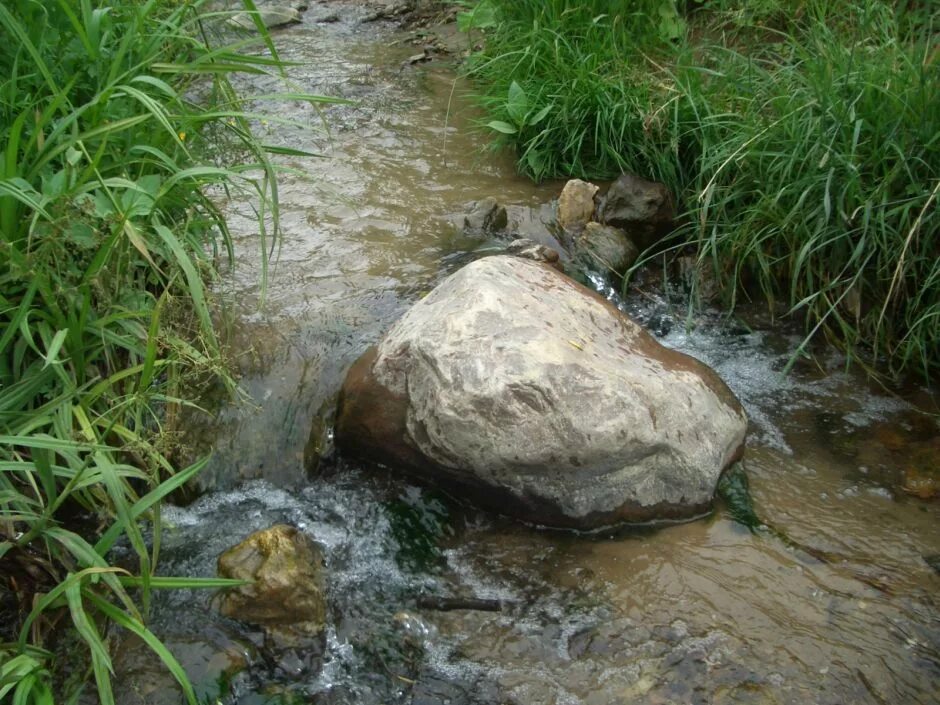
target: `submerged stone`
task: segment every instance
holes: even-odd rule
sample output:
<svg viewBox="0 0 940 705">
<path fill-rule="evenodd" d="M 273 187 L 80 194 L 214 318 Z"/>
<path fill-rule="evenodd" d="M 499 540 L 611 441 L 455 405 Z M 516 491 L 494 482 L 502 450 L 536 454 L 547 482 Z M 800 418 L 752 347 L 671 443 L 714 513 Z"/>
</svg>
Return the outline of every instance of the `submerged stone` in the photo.
<svg viewBox="0 0 940 705">
<path fill-rule="evenodd" d="M 507 224 L 507 213 L 506 208 L 498 203 L 495 198 L 489 197 L 467 204 L 467 213 L 464 219 L 464 229 L 473 232 L 493 234 L 503 231 Z"/>
<path fill-rule="evenodd" d="M 559 227 L 555 219 L 555 213 L 551 204 L 543 204 L 539 207 L 517 206 L 506 206 L 508 221 L 505 229 L 506 235 L 513 240 L 524 239 L 529 240 L 559 253 L 562 262 L 567 263 L 570 259 L 569 247 L 570 236 Z"/>
<path fill-rule="evenodd" d="M 348 373 L 341 397 L 336 439 L 348 451 L 409 472 L 495 511 L 544 525 L 588 529 L 618 523 L 695 517 L 710 507 L 720 473 L 741 453 L 747 421 L 739 402 L 715 373 L 697 360 L 659 345 L 648 333 L 603 298 L 547 266 L 519 258 L 498 256 L 475 261 L 444 281 L 400 319 L 377 346 L 363 355 Z"/>
<path fill-rule="evenodd" d="M 231 695 L 227 687 L 236 676 L 247 668 L 256 657 L 255 650 L 249 643 L 239 640 L 217 628 L 208 626 L 197 635 L 161 634 L 161 641 L 184 668 L 200 702 L 215 702 Z M 163 662 L 144 641 L 135 635 L 123 633 L 113 652 L 114 679 L 117 702 L 123 705 L 179 705 L 183 693 L 176 679 Z"/>
</svg>

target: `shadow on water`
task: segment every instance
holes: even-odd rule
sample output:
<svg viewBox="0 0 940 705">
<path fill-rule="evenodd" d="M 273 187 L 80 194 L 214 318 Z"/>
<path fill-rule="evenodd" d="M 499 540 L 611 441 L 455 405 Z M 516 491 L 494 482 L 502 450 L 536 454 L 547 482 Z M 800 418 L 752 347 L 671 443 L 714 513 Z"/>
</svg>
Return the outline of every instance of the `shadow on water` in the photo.
<svg viewBox="0 0 940 705">
<path fill-rule="evenodd" d="M 451 223 L 466 202 L 492 195 L 510 204 L 535 205 L 550 200 L 558 185 L 537 187 L 515 176 L 510 161 L 480 157 L 465 108 L 444 127 L 453 76 L 444 66 L 401 67 L 414 47 L 402 46 L 389 26 L 356 24 L 357 6 L 345 6 L 342 22 L 316 24 L 313 15 L 277 36 L 284 57 L 302 62 L 290 74 L 302 90 L 347 96 L 358 103 L 324 110 L 329 136 L 309 105 L 283 106 L 283 116 L 303 121 L 309 128 L 268 125 L 271 141 L 326 154 L 324 160 L 291 162 L 302 174 L 288 174 L 282 188 L 283 236 L 262 306 L 257 231 L 251 226 L 250 201 L 223 201 L 237 239 L 237 265 L 221 286 L 234 302 L 233 348 L 241 353 L 242 387 L 253 404 L 222 409 L 213 428 L 197 429 L 217 450 L 201 497 L 188 507 L 168 508 L 162 570 L 168 574 L 213 575 L 217 555 L 252 531 L 285 521 L 309 533 L 323 548 L 329 572 L 329 627 L 322 654 L 267 653 L 261 635 L 212 611 L 208 595 L 177 591 L 159 594 L 154 624 L 200 679 L 202 696 L 233 704 L 265 702 L 564 705 L 692 703 L 934 703 L 940 688 L 940 577 L 928 561 L 940 551 L 940 510 L 903 491 L 911 466 L 935 472 L 937 428 L 901 399 L 875 393 L 857 379 L 834 369 L 780 374 L 796 341 L 783 335 L 731 326 L 718 317 L 701 316 L 691 333 L 659 294 L 620 303 L 669 345 L 713 365 L 745 403 L 752 423 L 743 471 L 750 486 L 744 502 L 704 520 L 661 528 L 633 528 L 590 535 L 544 531 L 478 512 L 384 472 L 371 471 L 330 455 L 332 404 L 346 369 L 411 303 L 489 244 L 461 237 Z M 480 600 L 499 609 L 429 610 L 428 598 Z M 750 531 L 748 511 L 780 532 Z M 265 93 L 274 88 L 248 79 L 243 89 Z"/>
</svg>

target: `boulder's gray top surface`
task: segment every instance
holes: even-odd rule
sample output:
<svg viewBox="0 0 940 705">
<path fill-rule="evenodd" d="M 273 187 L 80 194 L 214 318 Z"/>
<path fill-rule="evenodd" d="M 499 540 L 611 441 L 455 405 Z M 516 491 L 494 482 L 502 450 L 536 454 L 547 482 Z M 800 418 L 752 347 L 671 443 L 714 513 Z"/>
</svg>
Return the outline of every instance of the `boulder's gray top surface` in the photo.
<svg viewBox="0 0 940 705">
<path fill-rule="evenodd" d="M 376 348 L 361 359 L 347 377 L 338 427 L 340 441 L 387 464 L 404 464 L 428 478 L 475 491 L 477 501 L 540 523 L 589 527 L 612 522 L 690 516 L 708 507 L 721 471 L 737 456 L 742 446 L 747 422 L 739 403 L 713 371 L 692 358 L 667 349 L 607 301 L 543 264 L 501 255 L 480 260 L 452 275 L 400 319 Z"/>
</svg>

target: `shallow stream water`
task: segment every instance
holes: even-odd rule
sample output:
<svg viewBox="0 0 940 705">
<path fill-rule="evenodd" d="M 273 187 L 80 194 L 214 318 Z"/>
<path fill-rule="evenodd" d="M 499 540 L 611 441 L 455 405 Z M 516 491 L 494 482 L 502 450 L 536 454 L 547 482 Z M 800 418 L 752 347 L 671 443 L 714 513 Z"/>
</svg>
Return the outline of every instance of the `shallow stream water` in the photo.
<svg viewBox="0 0 940 705">
<path fill-rule="evenodd" d="M 214 575 L 217 555 L 255 530 L 283 521 L 299 526 L 322 546 L 328 567 L 329 629 L 323 653 L 267 656 L 259 634 L 212 611 L 209 595 L 178 591 L 159 594 L 154 625 L 198 681 L 202 697 L 242 704 L 262 702 L 567 705 L 690 703 L 940 703 L 940 577 L 927 561 L 940 552 L 940 506 L 908 496 L 898 488 L 905 469 L 940 459 L 936 425 L 910 403 L 838 370 L 799 366 L 788 377 L 780 374 L 799 339 L 704 314 L 690 322 L 654 289 L 618 302 L 665 343 L 712 364 L 743 401 L 752 419 L 744 467 L 758 514 L 773 529 L 749 531 L 720 508 L 706 520 L 661 528 L 626 529 L 588 536 L 537 529 L 473 510 L 391 475 L 359 466 L 331 452 L 330 414 L 345 370 L 409 305 L 455 268 L 499 245 L 462 235 L 454 223 L 468 201 L 493 195 L 506 204 L 537 206 L 557 195 L 558 184 L 536 186 L 514 174 L 510 160 L 480 154 L 481 137 L 469 129 L 472 115 L 460 101 L 449 106 L 454 76 L 446 64 L 403 64 L 416 51 L 390 24 L 357 22 L 365 7 L 313 4 L 303 23 L 276 34 L 282 57 L 302 63 L 288 72 L 301 90 L 346 97 L 356 103 L 316 110 L 305 104 L 279 106 L 277 113 L 309 127 L 268 124 L 269 140 L 324 154 L 323 159 L 284 159 L 299 172 L 285 175 L 280 192 L 283 231 L 262 303 L 260 251 L 250 200 L 223 201 L 236 237 L 236 266 L 222 282 L 233 303 L 233 343 L 243 374 L 241 384 L 252 403 L 225 407 L 211 431 L 217 453 L 202 481 L 207 493 L 191 505 L 167 511 L 162 563 L 164 574 Z M 499 599 L 503 610 L 439 612 L 416 607 L 422 594 Z M 248 667 L 219 683 L 219 662 Z M 241 88 L 265 94 L 278 87 L 247 81 Z M 340 22 L 316 22 L 338 10 Z"/>
</svg>

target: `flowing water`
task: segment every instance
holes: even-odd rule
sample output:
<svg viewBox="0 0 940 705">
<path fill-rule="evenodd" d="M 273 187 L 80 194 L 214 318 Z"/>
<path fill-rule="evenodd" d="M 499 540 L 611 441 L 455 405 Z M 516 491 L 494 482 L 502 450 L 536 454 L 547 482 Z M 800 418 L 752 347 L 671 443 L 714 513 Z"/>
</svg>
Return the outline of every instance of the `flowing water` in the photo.
<svg viewBox="0 0 940 705">
<path fill-rule="evenodd" d="M 750 531 L 720 509 L 706 520 L 657 529 L 633 528 L 588 536 L 537 529 L 473 510 L 386 473 L 363 468 L 331 452 L 330 414 L 345 370 L 410 304 L 456 267 L 498 245 L 463 235 L 453 223 L 466 202 L 493 195 L 503 203 L 534 206 L 549 201 L 558 185 L 536 186 L 514 175 L 510 161 L 482 155 L 465 108 L 447 113 L 453 78 L 447 66 L 402 64 L 415 51 L 390 25 L 357 23 L 364 7 L 314 4 L 302 23 L 276 35 L 283 57 L 301 62 L 289 75 L 302 90 L 347 97 L 357 103 L 315 111 L 306 104 L 279 106 L 278 115 L 306 123 L 304 128 L 269 123 L 270 140 L 325 154 L 318 160 L 291 158 L 281 191 L 283 233 L 262 306 L 260 241 L 247 199 L 223 202 L 236 234 L 236 266 L 223 283 L 234 302 L 233 339 L 243 373 L 241 385 L 253 403 L 225 407 L 211 432 L 216 451 L 200 500 L 167 512 L 162 569 L 167 574 L 214 575 L 216 556 L 252 531 L 285 521 L 309 533 L 322 546 L 328 567 L 329 627 L 323 649 L 270 653 L 259 634 L 212 611 L 209 595 L 178 591 L 159 594 L 154 626 L 194 675 L 202 696 L 228 703 L 294 702 L 519 705 L 663 703 L 940 703 L 939 507 L 900 491 L 905 472 L 933 473 L 940 453 L 936 425 L 907 402 L 840 371 L 800 365 L 786 378 L 780 373 L 799 339 L 702 315 L 689 323 L 661 294 L 646 292 L 620 303 L 665 343 L 711 363 L 745 403 L 752 421 L 744 465 L 757 512 L 769 528 Z M 417 598 L 427 595 L 499 599 L 501 611 L 420 609 Z M 243 87 L 263 94 L 277 87 L 254 82 Z M 338 9 L 341 22 L 315 22 Z"/>
</svg>

